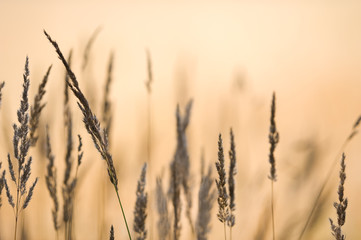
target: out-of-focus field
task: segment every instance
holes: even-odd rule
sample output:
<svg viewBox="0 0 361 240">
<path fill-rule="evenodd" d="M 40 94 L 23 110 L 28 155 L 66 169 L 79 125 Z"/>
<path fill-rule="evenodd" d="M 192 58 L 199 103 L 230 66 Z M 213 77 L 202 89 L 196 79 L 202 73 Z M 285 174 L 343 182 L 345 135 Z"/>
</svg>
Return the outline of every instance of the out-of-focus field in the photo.
<svg viewBox="0 0 361 240">
<path fill-rule="evenodd" d="M 60 184 L 63 175 L 66 140 L 63 119 L 64 68 L 43 33 L 43 28 L 56 40 L 65 55 L 73 48 L 73 69 L 95 113 L 100 116 L 109 53 L 114 50 L 115 60 L 110 98 L 114 104 L 111 149 L 119 178 L 120 194 L 129 221 L 132 226 L 136 186 L 142 165 L 147 159 L 148 98 L 145 83 L 147 78 L 146 49 L 150 50 L 154 79 L 151 96 L 151 178 L 147 178 L 147 190 L 151 193 L 157 176 L 163 176 L 163 184 L 168 186 L 169 166 L 176 146 L 175 111 L 178 102 L 182 110 L 191 97 L 194 101 L 188 135 L 193 184 L 194 205 L 192 215 L 196 218 L 201 153 L 204 149 L 206 162 L 213 165 L 217 158 L 217 140 L 219 132 L 224 136 L 225 150 L 229 148 L 229 127 L 234 128 L 237 154 L 236 197 L 236 225 L 233 231 L 234 239 L 254 239 L 259 225 L 270 220 L 268 212 L 270 194 L 268 153 L 269 149 L 268 137 L 271 95 L 275 90 L 277 98 L 276 122 L 281 138 L 276 150 L 278 180 L 275 184 L 275 210 L 276 232 L 280 239 L 283 232 L 292 229 L 288 239 L 297 239 L 319 188 L 335 158 L 340 158 L 339 151 L 361 111 L 361 4 L 356 1 L 317 1 L 306 3 L 275 3 L 246 1 L 236 2 L 179 2 L 153 1 L 134 3 L 121 3 L 117 1 L 67 1 L 60 3 L 45 1 L 16 2 L 0 0 L 0 82 L 5 81 L 0 112 L 0 160 L 7 169 L 7 154 L 12 152 L 12 125 L 15 121 L 22 90 L 22 77 L 26 55 L 30 60 L 30 104 L 49 65 L 53 64 L 45 97 L 47 104 L 41 116 L 40 133 L 44 133 L 45 125 L 49 125 Z M 72 95 L 70 101 L 74 118 L 74 135 L 81 134 L 84 140 L 84 159 L 80 169 L 75 201 L 74 234 L 76 239 L 107 239 L 110 225 L 114 223 L 116 239 L 126 239 L 127 235 L 116 198 L 106 174 L 106 168 L 84 128 L 75 99 Z M 46 188 L 44 178 L 47 161 L 42 153 L 45 143 L 40 141 L 36 149 L 31 149 L 33 164 L 31 180 L 38 175 L 39 182 L 29 206 L 22 214 L 22 222 L 28 239 L 56 239 L 51 218 L 52 203 Z M 361 239 L 360 176 L 361 136 L 356 135 L 346 148 L 346 178 L 345 194 L 349 201 L 344 229 L 348 239 Z M 333 202 L 337 200 L 338 164 L 326 189 L 330 192 L 324 204 L 320 220 L 309 228 L 306 239 L 331 239 L 329 217 L 336 218 Z M 13 239 L 14 215 L 3 191 L 1 196 L 3 205 L 0 209 L 0 239 Z M 97 27 L 102 27 L 90 51 L 89 63 L 85 70 L 81 69 L 86 44 Z M 210 239 L 223 239 L 223 225 L 217 219 L 215 202 Z M 150 214 L 147 224 L 150 239 L 157 239 L 155 205 L 148 207 Z M 189 224 L 184 220 L 181 239 L 191 239 Z M 266 239 L 271 239 L 271 230 L 265 227 Z M 309 158 L 311 169 L 304 168 Z"/>
</svg>

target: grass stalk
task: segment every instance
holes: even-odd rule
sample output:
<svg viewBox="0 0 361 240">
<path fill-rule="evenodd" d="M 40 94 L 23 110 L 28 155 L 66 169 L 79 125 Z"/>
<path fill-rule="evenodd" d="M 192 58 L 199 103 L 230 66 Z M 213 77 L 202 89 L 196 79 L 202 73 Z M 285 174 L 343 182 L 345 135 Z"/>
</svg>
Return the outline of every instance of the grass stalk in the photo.
<svg viewBox="0 0 361 240">
<path fill-rule="evenodd" d="M 226 240 L 227 239 L 226 234 L 226 222 L 224 222 L 224 239 Z"/>
<path fill-rule="evenodd" d="M 361 122 L 361 116 L 359 116 L 357 120 L 355 122 L 352 128 L 351 132 L 341 146 L 329 169 L 325 178 L 321 185 L 316 197 L 313 203 L 310 213 L 308 214 L 306 222 L 299 236 L 298 240 L 302 240 L 303 237 L 315 212 L 317 207 L 319 204 L 321 197 L 334 170 L 336 166 L 338 161 L 338 157 L 342 154 L 349 143 L 354 137 L 354 136 L 358 134 L 358 130 L 357 129 Z"/>
<path fill-rule="evenodd" d="M 271 212 L 272 222 L 272 226 L 273 240 L 275 240 L 276 239 L 275 234 L 275 228 L 274 213 L 274 192 L 273 181 L 271 181 Z"/>
<path fill-rule="evenodd" d="M 115 190 L 117 195 L 118 200 L 121 210 L 123 217 L 126 227 L 129 239 L 131 240 L 132 239 L 131 236 L 128 224 L 126 218 L 125 214 L 120 198 L 118 190 L 116 186 L 114 185 Z"/>
<path fill-rule="evenodd" d="M 85 127 L 87 131 L 91 137 L 96 148 L 100 154 L 103 160 L 105 160 L 107 164 L 107 170 L 110 181 L 114 187 L 122 213 L 126 226 L 128 232 L 129 238 L 131 240 L 131 237 L 125 214 L 123 208 L 119 195 L 118 188 L 118 180 L 112 157 L 109 151 L 109 146 L 108 141 L 107 134 L 105 129 L 101 130 L 100 124 L 96 116 L 92 111 L 89 105 L 88 101 L 81 90 L 78 82 L 75 75 L 64 57 L 57 43 L 51 39 L 51 38 L 44 29 L 44 33 L 49 41 L 53 46 L 59 58 L 63 64 L 67 71 L 70 80 L 66 81 L 69 87 L 75 96 L 78 100 L 78 105 L 83 115 L 83 120 Z"/>
<path fill-rule="evenodd" d="M 276 96 L 274 92 L 272 96 L 271 109 L 270 124 L 269 139 L 270 147 L 269 158 L 269 162 L 271 166 L 270 169 L 270 174 L 268 177 L 271 181 L 271 206 L 272 228 L 272 232 L 273 240 L 275 240 L 275 231 L 274 210 L 274 188 L 273 183 L 277 180 L 276 169 L 276 163 L 274 153 L 276 147 L 279 141 L 279 134 L 276 127 L 275 115 L 276 111 Z"/>
</svg>

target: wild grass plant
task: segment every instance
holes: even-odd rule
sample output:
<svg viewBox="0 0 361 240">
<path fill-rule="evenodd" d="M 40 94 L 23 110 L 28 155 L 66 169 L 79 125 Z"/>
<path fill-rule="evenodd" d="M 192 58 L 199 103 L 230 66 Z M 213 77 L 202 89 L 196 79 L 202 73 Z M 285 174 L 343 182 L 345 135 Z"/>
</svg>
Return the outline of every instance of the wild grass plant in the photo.
<svg viewBox="0 0 361 240">
<path fill-rule="evenodd" d="M 264 166 L 267 159 L 270 165 L 269 174 L 261 177 L 270 180 L 270 194 L 265 200 L 266 204 L 259 206 L 260 211 L 259 222 L 254 221 L 255 233 L 250 229 L 242 227 L 239 222 L 248 217 L 243 214 L 247 204 L 243 194 L 248 194 L 240 190 L 244 185 L 238 172 L 241 161 L 247 161 L 240 159 L 238 137 L 234 127 L 229 130 L 229 149 L 226 155 L 224 148 L 224 139 L 220 133 L 218 139 L 212 139 L 214 143 L 213 147 L 218 153 L 206 160 L 203 154 L 200 174 L 194 175 L 195 162 L 190 153 L 191 142 L 189 134 L 193 111 L 198 111 L 194 107 L 197 101 L 197 95 L 184 106 L 179 104 L 175 106 L 174 128 L 166 130 L 175 132 L 175 144 L 173 156 L 166 156 L 170 161 L 169 169 L 158 165 L 152 153 L 157 142 L 153 142 L 152 129 L 152 117 L 153 77 L 152 62 L 147 49 L 147 78 L 146 82 L 147 100 L 145 125 L 147 140 L 142 167 L 133 172 L 141 172 L 136 188 L 131 194 L 135 196 L 134 210 L 123 199 L 128 196 L 121 195 L 121 188 L 125 187 L 118 178 L 117 164 L 119 160 L 112 157 L 110 150 L 110 143 L 117 148 L 126 148 L 117 142 L 111 142 L 109 136 L 114 136 L 113 128 L 115 124 L 123 124 L 113 120 L 114 107 L 110 97 L 112 87 L 115 52 L 111 52 L 107 66 L 107 73 L 101 106 L 101 122 L 97 117 L 72 68 L 72 52 L 65 58 L 58 44 L 44 31 L 46 37 L 54 48 L 58 57 L 65 68 L 66 76 L 58 85 L 65 86 L 64 93 L 63 111 L 50 110 L 63 113 L 64 123 L 61 128 L 65 131 L 65 142 L 60 143 L 64 156 L 62 169 L 59 162 L 63 155 L 54 151 L 56 135 L 51 135 L 49 130 L 58 127 L 50 125 L 45 128 L 40 121 L 44 107 L 45 88 L 48 81 L 52 65 L 48 69 L 40 84 L 32 106 L 29 105 L 30 74 L 28 57 L 26 60 L 20 108 L 17 113 L 18 125 L 13 125 L 14 135 L 12 140 L 14 151 L 12 155 L 8 154 L 7 169 L 4 161 L 0 162 L 0 216 L 4 207 L 3 200 L 5 194 L 14 214 L 14 239 L 18 239 L 19 228 L 25 229 L 19 220 L 23 210 L 28 207 L 33 195 L 38 193 L 34 190 L 39 181 L 43 181 L 48 192 L 47 196 L 52 205 L 42 208 L 52 219 L 52 239 L 84 239 L 76 218 L 76 207 L 84 203 L 75 196 L 85 186 L 78 183 L 82 178 L 80 171 L 85 172 L 90 168 L 79 169 L 83 161 L 90 161 L 90 157 L 82 158 L 90 149 L 84 147 L 82 138 L 73 127 L 77 124 L 72 111 L 74 104 L 71 98 L 75 97 L 82 116 L 84 126 L 95 148 L 105 162 L 108 178 L 114 190 L 121 212 L 117 216 L 123 218 L 124 226 L 112 223 L 106 227 L 107 238 L 116 240 L 116 235 L 126 231 L 128 238 L 141 240 L 150 239 L 170 240 L 187 239 L 215 239 L 213 233 L 219 226 L 212 220 L 217 219 L 222 223 L 222 239 L 241 239 L 241 232 L 247 232 L 251 239 L 301 239 L 312 234 L 309 226 L 318 221 L 328 220 L 318 212 L 323 208 L 332 209 L 332 206 L 326 206 L 328 198 L 326 186 L 330 180 L 339 157 L 331 165 L 325 179 L 319 183 L 316 196 L 309 196 L 310 202 L 308 209 L 296 223 L 290 222 L 289 228 L 282 228 L 281 223 L 276 222 L 277 216 L 291 206 L 278 207 L 275 200 L 278 196 L 273 187 L 281 170 L 276 167 L 281 160 L 275 152 L 279 142 L 279 133 L 276 124 L 276 93 L 272 94 L 269 129 L 269 133 L 265 132 L 264 142 L 270 144 L 268 156 L 263 157 Z M 346 167 L 344 154 L 342 154 L 338 191 L 338 201 L 333 204 L 337 214 L 337 221 L 329 219 L 331 227 L 330 235 L 337 240 L 346 239 L 345 223 L 348 200 L 345 196 Z M 33 161 L 29 155 L 30 147 L 41 148 L 38 140 L 44 132 L 46 164 L 45 176 L 39 176 L 29 185 L 31 169 Z M 86 69 L 90 56 L 90 49 L 101 28 L 95 31 L 87 45 L 83 58 L 82 71 Z M 357 133 L 361 118 L 358 118 L 341 148 L 342 153 Z M 2 95 L 4 82 L 0 86 L 0 105 L 3 100 Z M 159 175 L 153 175 L 150 170 L 157 170 L 164 169 Z M 310 152 L 316 151 L 316 145 L 309 144 Z M 0 222 L 0 240 L 4 237 Z M 89 214 L 93 214 L 96 209 L 88 209 Z M 102 187 L 109 182 L 102 180 Z M 313 174 L 312 170 L 307 170 L 307 174 Z M 133 216 L 125 214 L 133 211 Z M 46 131 L 39 131 L 43 126 Z M 10 182 L 15 186 L 13 191 Z"/>
</svg>

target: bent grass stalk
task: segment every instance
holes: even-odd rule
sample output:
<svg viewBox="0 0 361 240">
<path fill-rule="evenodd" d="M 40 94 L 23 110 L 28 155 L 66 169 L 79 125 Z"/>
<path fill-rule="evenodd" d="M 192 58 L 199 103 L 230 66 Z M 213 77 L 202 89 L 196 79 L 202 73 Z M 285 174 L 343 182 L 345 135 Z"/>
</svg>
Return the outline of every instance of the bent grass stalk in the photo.
<svg viewBox="0 0 361 240">
<path fill-rule="evenodd" d="M 361 122 L 361 116 L 359 116 L 357 120 L 355 122 L 351 130 L 351 132 L 345 140 L 341 146 L 329 169 L 325 178 L 321 185 L 321 186 L 315 199 L 313 203 L 312 208 L 309 214 L 308 215 L 306 222 L 299 236 L 298 240 L 301 240 L 303 237 L 315 212 L 317 207 L 319 204 L 321 197 L 332 174 L 336 166 L 339 159 L 338 158 L 344 151 L 344 150 L 352 139 L 358 134 L 358 130 L 357 129 L 359 126 Z"/>
<path fill-rule="evenodd" d="M 103 135 L 101 132 L 100 124 L 95 115 L 92 111 L 87 100 L 84 95 L 80 89 L 78 82 L 75 75 L 70 68 L 59 47 L 57 43 L 51 39 L 51 38 L 44 29 L 44 33 L 48 39 L 55 49 L 58 56 L 62 62 L 67 71 L 69 77 L 71 81 L 68 80 L 67 84 L 72 91 L 75 96 L 78 100 L 78 106 L 83 114 L 83 121 L 85 125 L 86 130 L 91 136 L 96 148 L 101 155 L 102 158 L 106 161 L 107 165 L 107 169 L 110 181 L 114 187 L 122 213 L 128 234 L 130 240 L 132 239 L 128 225 L 123 207 L 120 198 L 118 188 L 118 180 L 113 162 L 112 157 L 108 149 L 108 142 L 107 135 L 105 130 L 103 130 Z"/>
</svg>

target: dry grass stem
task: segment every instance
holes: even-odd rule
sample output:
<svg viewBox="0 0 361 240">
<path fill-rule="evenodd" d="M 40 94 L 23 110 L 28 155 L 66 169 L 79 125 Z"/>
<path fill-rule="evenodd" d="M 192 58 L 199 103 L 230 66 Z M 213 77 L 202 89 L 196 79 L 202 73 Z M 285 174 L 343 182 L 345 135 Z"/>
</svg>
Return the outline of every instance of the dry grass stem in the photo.
<svg viewBox="0 0 361 240">
<path fill-rule="evenodd" d="M 67 82 L 69 87 L 72 91 L 75 96 L 78 100 L 78 105 L 83 115 L 83 121 L 85 125 L 86 130 L 90 135 L 94 143 L 96 148 L 100 153 L 102 158 L 106 161 L 107 165 L 107 169 L 110 180 L 114 187 L 122 213 L 128 233 L 129 239 L 131 239 L 130 233 L 123 207 L 120 200 L 118 189 L 118 180 L 113 162 L 112 157 L 108 149 L 107 139 L 105 130 L 102 135 L 100 125 L 100 124 L 95 115 L 92 111 L 89 105 L 87 100 L 84 95 L 80 89 L 78 82 L 75 75 L 70 68 L 61 51 L 57 43 L 51 39 L 51 37 L 44 30 L 44 33 L 57 52 L 58 56 L 67 70 L 70 81 Z"/>
<path fill-rule="evenodd" d="M 272 228 L 273 240 L 275 240 L 276 239 L 275 234 L 275 230 L 274 211 L 274 188 L 273 183 L 277 180 L 276 169 L 276 165 L 275 160 L 274 153 L 276 146 L 279 141 L 279 133 L 277 132 L 275 119 L 275 115 L 276 107 L 275 102 L 276 100 L 275 93 L 273 93 L 271 107 L 270 128 L 269 137 L 270 149 L 269 158 L 269 162 L 271 165 L 270 171 L 270 175 L 268 177 L 271 181 L 271 210 L 272 224 Z"/>
<path fill-rule="evenodd" d="M 147 231 L 145 226 L 145 222 L 147 217 L 147 205 L 148 197 L 146 191 L 145 193 L 146 175 L 147 166 L 146 162 L 143 166 L 140 178 L 138 182 L 136 194 L 137 198 L 136 199 L 136 203 L 134 213 L 134 231 L 135 231 L 137 235 L 136 239 L 139 240 L 145 240 L 147 236 Z"/>
<path fill-rule="evenodd" d="M 230 145 L 229 156 L 230 160 L 229 175 L 228 179 L 229 199 L 229 206 L 230 212 L 228 220 L 227 218 L 227 223 L 230 228 L 230 233 L 231 237 L 230 237 L 232 240 L 232 228 L 235 224 L 235 217 L 234 213 L 235 209 L 235 181 L 234 177 L 236 174 L 236 158 L 235 143 L 233 131 L 231 128 L 230 133 Z"/>
<path fill-rule="evenodd" d="M 274 153 L 276 146 L 279 141 L 279 133 L 277 132 L 275 120 L 275 113 L 276 109 L 275 100 L 275 93 L 273 93 L 272 99 L 271 110 L 270 125 L 269 140 L 270 146 L 269 161 L 271 165 L 269 178 L 273 181 L 275 181 L 277 180 L 276 169 L 276 165 L 275 160 Z"/>
<path fill-rule="evenodd" d="M 46 93 L 45 88 L 48 81 L 49 76 L 52 66 L 51 64 L 48 69 L 41 83 L 38 88 L 38 91 L 34 99 L 34 102 L 30 109 L 30 123 L 29 121 L 30 129 L 30 142 L 31 146 L 35 146 L 38 139 L 38 137 L 36 133 L 39 123 L 40 116 L 42 111 L 46 104 L 41 102 L 43 97 Z"/>
<path fill-rule="evenodd" d="M 2 89 L 4 88 L 5 84 L 5 82 L 1 82 L 3 83 L 0 83 L 0 106 L 1 108 L 2 98 Z"/>
<path fill-rule="evenodd" d="M 114 240 L 115 239 L 114 236 L 114 229 L 113 225 L 111 225 L 110 234 L 109 240 L 110 238 L 110 240 Z"/>
<path fill-rule="evenodd" d="M 5 185 L 5 170 L 3 170 L 1 175 L 0 176 L 0 208 L 2 205 L 2 199 L 1 197 L 2 191 Z M 1 172 L 2 163 L 1 161 L 0 164 L 0 170 Z"/>
<path fill-rule="evenodd" d="M 346 177 L 345 168 L 346 168 L 345 161 L 345 154 L 342 154 L 340 171 L 339 175 L 340 181 L 338 189 L 338 202 L 334 202 L 334 206 L 336 210 L 337 214 L 337 224 L 336 226 L 331 218 L 329 219 L 331 226 L 332 234 L 336 240 L 343 240 L 346 238 L 342 231 L 342 227 L 345 223 L 346 215 L 346 211 L 348 203 L 348 202 L 347 198 L 344 198 L 344 185 Z"/>
<path fill-rule="evenodd" d="M 156 183 L 156 191 L 157 209 L 159 217 L 158 224 L 157 223 L 158 229 L 158 239 L 160 240 L 164 240 L 168 239 L 170 227 L 170 222 L 169 218 L 167 201 L 167 197 L 163 190 L 161 178 L 157 178 Z"/>
<path fill-rule="evenodd" d="M 148 93 L 149 94 L 151 94 L 152 90 L 153 77 L 152 64 L 151 57 L 149 49 L 146 50 L 147 62 L 147 79 L 145 83 Z"/>
<path fill-rule="evenodd" d="M 356 120 L 351 130 L 351 132 L 341 146 L 339 150 L 339 152 L 336 156 L 330 167 L 324 180 L 321 184 L 320 188 L 310 210 L 309 214 L 307 215 L 307 219 L 297 240 L 301 240 L 305 234 L 311 222 L 317 207 L 319 206 L 319 203 L 322 195 L 326 187 L 326 186 L 332 175 L 332 173 L 337 164 L 339 155 L 344 152 L 344 150 L 349 143 L 354 137 L 358 132 L 358 129 L 360 125 L 361 121 L 361 116 L 359 116 Z"/>
<path fill-rule="evenodd" d="M 54 162 L 55 157 L 52 153 L 50 139 L 49 133 L 47 128 L 46 135 L 47 133 L 46 140 L 47 149 L 46 156 L 48 160 L 47 173 L 45 177 L 47 188 L 54 205 L 54 209 L 52 210 L 52 214 L 54 229 L 55 229 L 57 233 L 60 226 L 58 223 L 58 221 L 59 203 L 57 193 L 57 171 Z"/>
<path fill-rule="evenodd" d="M 17 112 L 17 118 L 19 125 L 13 124 L 14 133 L 13 142 L 14 152 L 14 156 L 16 160 L 17 168 L 15 173 L 14 166 L 11 159 L 10 154 L 8 154 L 8 158 L 9 170 L 12 181 L 16 184 L 16 201 L 14 204 L 13 198 L 6 180 L 5 181 L 5 186 L 9 203 L 15 211 L 15 218 L 14 239 L 16 240 L 18 221 L 20 212 L 28 206 L 32 197 L 34 189 L 37 183 L 37 177 L 29 189 L 26 188 L 31 172 L 32 157 L 27 157 L 30 146 L 30 140 L 28 136 L 29 128 L 29 107 L 28 94 L 30 82 L 29 75 L 30 75 L 29 68 L 29 61 L 27 56 L 25 63 L 25 70 L 23 76 L 23 91 L 19 110 Z"/>
<path fill-rule="evenodd" d="M 209 166 L 207 174 L 202 176 L 200 187 L 198 195 L 198 214 L 196 224 L 196 230 L 197 240 L 207 240 L 207 237 L 211 230 L 211 214 L 214 202 L 216 197 L 216 193 L 215 189 L 212 189 L 213 182 L 212 171 L 212 166 Z"/>
<path fill-rule="evenodd" d="M 216 183 L 218 191 L 218 200 L 217 198 L 219 208 L 218 213 L 217 215 L 220 222 L 225 223 L 226 223 L 227 220 L 229 216 L 228 199 L 229 197 L 227 193 L 226 184 L 226 178 L 225 163 L 223 147 L 223 143 L 221 134 L 219 134 L 218 147 L 218 162 L 216 162 L 216 167 L 218 174 L 218 180 L 216 180 Z"/>
<path fill-rule="evenodd" d="M 218 191 L 218 198 L 217 198 L 219 210 L 217 216 L 220 222 L 224 223 L 224 239 L 226 240 L 227 239 L 226 234 L 226 224 L 227 220 L 229 217 L 228 197 L 226 186 L 226 178 L 225 163 L 223 147 L 223 143 L 221 134 L 219 134 L 218 145 L 218 162 L 216 162 L 216 167 L 218 174 L 218 180 L 215 180 Z"/>
<path fill-rule="evenodd" d="M 179 165 L 179 161 L 174 161 L 171 166 L 171 183 L 170 188 L 171 186 L 171 197 L 174 213 L 173 211 L 174 216 L 173 223 L 173 238 L 174 240 L 178 240 L 180 238 L 181 226 L 181 201 L 180 197 L 181 187 L 181 181 L 179 172 L 178 172 L 180 168 Z"/>
<path fill-rule="evenodd" d="M 87 43 L 84 51 L 83 58 L 82 70 L 84 71 L 89 61 L 90 51 L 93 44 L 96 39 L 96 38 L 102 29 L 102 27 L 100 26 L 98 27 L 97 27 L 89 39 Z"/>
<path fill-rule="evenodd" d="M 111 52 L 109 59 L 108 65 L 106 82 L 104 90 L 103 100 L 102 107 L 103 108 L 102 113 L 102 123 L 103 121 L 105 127 L 104 128 L 106 131 L 108 136 L 110 135 L 112 122 L 112 114 L 111 109 L 112 111 L 112 105 L 110 100 L 109 99 L 110 92 L 111 88 L 111 84 L 113 80 L 113 74 L 114 56 L 114 52 Z"/>
<path fill-rule="evenodd" d="M 192 230 L 192 233 L 194 233 L 193 221 L 191 215 L 192 202 L 192 198 L 190 170 L 190 163 L 189 159 L 187 138 L 186 134 L 186 130 L 189 124 L 191 112 L 193 101 L 191 100 L 187 103 L 184 116 L 181 116 L 179 106 L 178 104 L 176 112 L 177 134 L 177 144 L 176 151 L 172 163 L 171 169 L 172 175 L 171 180 L 170 195 L 174 190 L 175 194 L 173 197 L 173 205 L 174 203 L 181 200 L 176 200 L 178 193 L 180 194 L 180 186 L 182 186 L 186 200 L 187 204 L 186 213 L 187 218 Z M 180 204 L 177 203 L 179 214 L 175 214 L 178 218 L 181 211 L 180 210 Z"/>
</svg>

